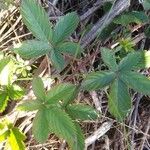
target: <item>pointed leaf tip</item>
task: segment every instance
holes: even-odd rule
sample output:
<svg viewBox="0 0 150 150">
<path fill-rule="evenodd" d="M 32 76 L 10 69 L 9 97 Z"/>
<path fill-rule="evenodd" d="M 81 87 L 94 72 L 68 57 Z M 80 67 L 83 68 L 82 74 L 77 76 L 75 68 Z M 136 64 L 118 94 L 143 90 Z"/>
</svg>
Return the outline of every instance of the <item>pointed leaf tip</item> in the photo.
<svg viewBox="0 0 150 150">
<path fill-rule="evenodd" d="M 49 18 L 47 14 L 40 4 L 37 3 L 36 0 L 22 0 L 21 7 L 21 14 L 24 22 L 28 28 L 36 38 L 42 41 L 46 41 L 47 42 L 52 40 L 53 31 L 52 30 L 52 25 L 49 21 Z"/>
<path fill-rule="evenodd" d="M 33 79 L 32 84 L 32 88 L 36 97 L 42 102 L 46 101 L 45 100 L 45 91 L 43 82 L 41 78 L 37 77 Z"/>
<path fill-rule="evenodd" d="M 93 90 L 97 90 L 101 88 L 103 88 L 107 86 L 114 80 L 116 75 L 114 74 L 116 73 L 111 72 L 97 71 L 99 72 L 95 72 L 88 74 L 86 78 L 85 77 L 85 81 L 84 79 L 82 83 L 82 88 L 85 90 L 89 90 L 87 91 Z"/>
<path fill-rule="evenodd" d="M 101 51 L 102 58 L 104 62 L 109 68 L 110 70 L 115 71 L 117 70 L 118 65 L 117 65 L 115 57 L 113 53 L 110 49 L 106 48 L 102 48 Z"/>
<path fill-rule="evenodd" d="M 64 16 L 60 17 L 60 18 L 55 27 L 54 28 L 54 34 L 53 39 L 54 43 L 56 43 L 57 44 L 61 42 L 70 36 L 74 31 L 77 27 L 79 22 L 79 18 L 75 12 L 71 12 L 73 13 L 69 13 Z"/>
<path fill-rule="evenodd" d="M 122 81 L 118 79 L 118 80 L 116 79 L 112 84 L 110 88 L 109 99 L 108 104 L 110 113 L 118 120 L 121 121 L 123 121 L 125 117 L 126 117 L 129 112 L 131 108 L 131 99 L 129 94 L 127 85 Z"/>
</svg>

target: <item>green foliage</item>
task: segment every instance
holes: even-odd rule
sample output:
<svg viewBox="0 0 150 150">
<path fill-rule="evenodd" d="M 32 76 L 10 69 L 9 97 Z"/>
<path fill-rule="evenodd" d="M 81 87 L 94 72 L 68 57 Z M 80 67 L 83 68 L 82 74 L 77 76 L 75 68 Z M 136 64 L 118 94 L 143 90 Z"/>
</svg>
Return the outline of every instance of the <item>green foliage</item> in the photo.
<svg viewBox="0 0 150 150">
<path fill-rule="evenodd" d="M 26 100 L 24 103 L 19 105 L 18 108 L 19 110 L 26 111 L 26 110 L 29 111 L 34 111 L 40 109 L 42 107 L 39 102 L 38 100 Z"/>
<path fill-rule="evenodd" d="M 131 108 L 131 99 L 129 94 L 127 85 L 121 80 L 119 79 L 115 79 L 117 80 L 114 80 L 112 84 L 110 86 L 110 92 L 108 98 L 109 96 L 108 104 L 110 113 L 119 120 L 121 120 L 126 117 L 127 114 Z"/>
<path fill-rule="evenodd" d="M 97 113 L 94 109 L 89 106 L 88 106 L 81 104 L 71 104 L 73 105 L 69 105 L 66 107 L 67 113 L 71 116 L 73 116 L 71 117 L 75 119 L 86 120 L 95 120 L 97 117 Z"/>
<path fill-rule="evenodd" d="M 113 72 L 108 72 L 100 71 L 96 71 L 98 72 L 93 72 L 89 74 L 88 74 L 86 78 L 82 84 L 83 89 L 90 91 L 91 90 L 95 90 L 106 87 L 108 85 L 115 79 L 115 73 Z"/>
<path fill-rule="evenodd" d="M 148 11 L 150 8 L 150 0 L 143 0 L 143 6 L 146 11 Z"/>
<path fill-rule="evenodd" d="M 134 72 L 125 72 L 127 73 L 123 73 L 121 76 L 121 78 L 128 86 L 129 84 L 129 87 L 137 91 L 146 95 L 150 95 L 150 79 L 149 79 L 146 77 L 138 73 Z"/>
<path fill-rule="evenodd" d="M 102 58 L 103 60 L 108 66 L 110 70 L 104 72 L 104 71 L 95 72 L 88 74 L 82 84 L 82 88 L 89 91 L 91 90 L 95 90 L 103 88 L 109 85 L 110 83 L 109 101 L 108 101 L 110 113 L 120 121 L 123 121 L 126 116 L 131 108 L 131 99 L 129 95 L 129 88 L 131 88 L 141 93 L 148 95 L 150 95 L 150 80 L 144 76 L 138 73 L 134 72 L 136 70 L 142 68 L 148 67 L 150 64 L 148 60 L 150 60 L 150 57 L 149 52 L 144 51 L 138 52 L 129 53 L 125 58 L 121 60 L 119 64 L 114 66 L 115 61 L 109 49 L 104 48 L 102 51 Z"/>
<path fill-rule="evenodd" d="M 14 127 L 11 123 L 7 123 L 4 119 L 2 124 L 3 126 L 3 127 L 1 131 L 0 132 L 0 142 L 5 142 L 5 149 L 18 150 L 25 150 L 25 145 L 23 141 L 25 140 L 25 135 L 16 127 Z"/>
<path fill-rule="evenodd" d="M 113 22 L 117 24 L 120 24 L 124 26 L 128 25 L 132 23 L 138 23 L 136 24 L 148 22 L 148 17 L 145 13 L 141 11 L 142 12 L 136 11 L 132 11 L 134 12 L 127 12 L 121 15 L 116 18 L 115 18 Z"/>
<path fill-rule="evenodd" d="M 3 92 L 5 91 L 0 91 L 0 112 L 3 112 L 5 109 L 7 105 L 8 100 L 8 96 L 7 93 Z"/>
<path fill-rule="evenodd" d="M 66 112 L 62 110 L 62 109 L 58 107 L 53 107 L 55 108 L 51 108 L 47 110 L 47 113 L 50 132 L 52 132 L 56 134 L 57 136 L 62 138 L 66 140 L 70 146 L 70 147 L 72 150 L 74 146 L 77 142 L 77 135 L 76 128 L 73 121 Z M 66 129 L 67 126 L 67 131 Z"/>
<path fill-rule="evenodd" d="M 115 71 L 117 70 L 117 65 L 115 57 L 113 54 L 113 52 L 108 49 L 104 48 L 102 48 L 101 51 L 102 51 L 101 56 L 104 62 L 109 68 L 110 70 Z"/>
<path fill-rule="evenodd" d="M 57 47 L 57 50 L 61 52 L 75 56 L 80 56 L 80 53 L 82 50 L 79 44 L 78 43 L 70 42 L 65 42 L 63 43 Z"/>
<path fill-rule="evenodd" d="M 131 40 L 130 38 L 126 38 L 128 39 L 124 39 L 120 40 L 119 44 L 120 44 L 121 49 L 123 49 L 126 53 L 134 51 L 134 48 L 133 47 L 135 46 Z"/>
<path fill-rule="evenodd" d="M 79 18 L 75 12 L 69 13 L 67 15 L 60 17 L 60 18 L 53 30 L 52 28 L 52 24 L 49 22 L 49 18 L 44 9 L 34 0 L 23 0 L 21 4 L 21 14 L 24 22 L 28 28 L 32 33 L 38 40 L 33 40 L 24 42 L 20 45 L 17 45 L 13 50 L 21 56 L 28 59 L 40 57 L 40 56 L 48 54 L 49 57 L 51 61 L 54 65 L 59 71 L 63 70 L 66 64 L 64 59 L 63 54 L 70 54 L 74 56 L 79 56 L 82 50 L 82 49 L 78 43 L 70 42 L 65 42 L 65 41 L 73 32 L 76 28 L 79 22 Z"/>
<path fill-rule="evenodd" d="M 19 45 L 18 44 L 18 48 L 15 48 L 15 52 L 24 57 L 25 58 L 30 58 L 28 59 L 38 57 L 44 55 L 44 54 L 48 54 L 48 53 L 52 48 L 52 46 L 48 43 L 43 41 L 31 40 L 30 41 L 26 41 Z"/>
<path fill-rule="evenodd" d="M 74 122 L 76 129 L 77 136 L 76 140 L 77 140 L 76 144 L 74 145 L 72 149 L 75 150 L 79 149 L 77 150 L 83 150 L 85 146 L 84 144 L 85 140 L 84 141 L 85 138 L 80 126 L 79 125 L 78 123 Z"/>
<path fill-rule="evenodd" d="M 44 9 L 34 0 L 23 0 L 21 4 L 21 9 L 20 9 L 24 23 L 26 24 L 28 28 L 36 38 L 42 41 L 48 42 L 51 41 L 53 35 L 52 26 L 49 21 L 48 16 Z"/>
<path fill-rule="evenodd" d="M 8 6 L 12 4 L 13 4 L 13 0 L 0 0 L 0 10 L 3 9 L 8 9 Z"/>
<path fill-rule="evenodd" d="M 54 86 L 56 87 L 51 88 L 51 90 L 47 92 L 46 98 L 47 104 L 53 104 L 60 101 L 61 100 L 63 100 L 63 105 L 66 104 L 64 105 L 68 104 L 69 101 L 73 100 L 77 93 L 77 87 L 75 85 L 68 83 L 63 83 L 65 84 L 61 84 Z"/>
<path fill-rule="evenodd" d="M 79 19 L 75 12 L 71 13 L 69 13 L 63 17 L 60 17 L 60 18 L 55 27 L 54 26 L 54 31 L 53 40 L 54 44 L 57 44 L 62 42 L 63 41 L 72 34 L 77 27 L 79 22 Z"/>
<path fill-rule="evenodd" d="M 36 97 L 38 97 L 36 98 L 42 102 L 46 101 L 45 100 L 45 92 L 44 85 L 42 81 L 43 80 L 37 79 L 33 79 L 32 84 L 32 88 Z"/>
<path fill-rule="evenodd" d="M 11 100 L 17 100 L 21 99 L 21 98 L 24 94 L 24 90 L 20 87 L 14 83 L 14 74 L 16 69 L 16 65 L 13 60 L 9 57 L 4 57 L 6 58 L 1 57 L 3 58 L 0 61 L 0 112 L 3 112 L 7 106 L 8 101 Z"/>
<path fill-rule="evenodd" d="M 50 91 L 46 92 L 44 90 L 44 86 L 41 79 L 36 77 L 33 81 L 32 85 L 34 93 L 37 98 L 36 100 L 25 101 L 25 102 L 19 105 L 18 109 L 22 110 L 31 111 L 38 110 L 33 122 L 33 133 L 35 138 L 38 142 L 43 143 L 48 137 L 49 133 L 54 133 L 59 137 L 64 138 L 68 143 L 71 149 L 76 150 L 83 150 L 84 148 L 84 137 L 82 132 L 80 128 L 75 119 L 83 119 L 81 120 L 90 119 L 95 119 L 99 116 L 98 115 L 91 107 L 78 104 L 77 105 L 73 104 L 71 104 L 72 100 L 76 97 L 78 90 L 76 86 L 69 83 L 60 84 L 52 88 Z M 67 131 L 66 129 L 67 126 Z"/>
<path fill-rule="evenodd" d="M 36 139 L 38 141 L 42 143 L 42 142 L 46 141 L 47 137 L 48 139 L 49 129 L 49 123 L 47 119 L 47 114 L 45 109 L 41 109 L 43 110 L 39 110 L 36 115 L 34 119 L 32 129 L 34 136 Z"/>
<path fill-rule="evenodd" d="M 129 53 L 128 56 L 129 57 L 124 57 L 120 62 L 118 69 L 124 71 L 128 71 L 132 70 L 136 67 L 137 67 L 140 62 L 141 59 L 142 61 L 142 53 L 140 52 L 131 52 L 133 53 Z"/>
</svg>

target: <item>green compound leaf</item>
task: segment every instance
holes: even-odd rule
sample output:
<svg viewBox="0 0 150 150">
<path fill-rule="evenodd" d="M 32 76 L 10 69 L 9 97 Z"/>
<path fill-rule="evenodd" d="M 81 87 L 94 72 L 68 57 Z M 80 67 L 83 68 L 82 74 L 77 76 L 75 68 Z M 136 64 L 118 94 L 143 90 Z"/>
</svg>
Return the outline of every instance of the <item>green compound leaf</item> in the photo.
<svg viewBox="0 0 150 150">
<path fill-rule="evenodd" d="M 2 91 L 0 91 L 0 112 L 3 112 L 7 106 L 8 100 L 9 100 L 8 97 L 7 93 L 6 93 Z"/>
<path fill-rule="evenodd" d="M 50 58 L 53 64 L 56 68 L 58 71 L 62 71 L 65 67 L 66 64 L 64 58 L 62 54 L 55 50 L 53 50 L 52 52 L 51 50 L 50 57 Z"/>
<path fill-rule="evenodd" d="M 79 22 L 79 19 L 76 13 L 74 12 L 70 13 L 67 14 L 67 15 L 60 17 L 60 19 L 57 23 L 54 29 L 54 33 L 53 40 L 55 44 L 57 44 L 63 41 L 71 35 L 77 27 Z"/>
<path fill-rule="evenodd" d="M 101 88 L 103 88 L 108 85 L 114 80 L 116 75 L 114 74 L 116 73 L 110 72 L 98 71 L 100 72 L 93 72 L 87 75 L 87 76 L 83 82 L 82 84 L 82 88 L 89 91 L 92 90 L 97 90 Z"/>
<path fill-rule="evenodd" d="M 68 114 L 73 118 L 75 119 L 86 120 L 94 120 L 98 118 L 98 113 L 91 107 L 86 105 L 80 104 L 71 104 L 73 105 L 68 105 L 66 109 Z"/>
<path fill-rule="evenodd" d="M 77 57 L 81 55 L 81 53 L 83 50 L 81 47 L 79 43 L 69 42 L 65 42 L 63 43 L 57 47 L 58 48 L 56 49 L 62 53 L 70 54 L 76 57 L 77 55 Z"/>
<path fill-rule="evenodd" d="M 60 84 L 54 87 L 49 91 L 48 92 L 46 96 L 47 105 L 48 104 L 56 104 L 60 101 L 63 101 L 63 103 L 67 104 L 71 99 L 72 101 L 76 92 L 77 87 L 75 85 L 68 83 L 62 83 L 64 84 Z"/>
<path fill-rule="evenodd" d="M 118 65 L 117 65 L 115 57 L 113 53 L 110 49 L 106 48 L 102 48 L 101 51 L 102 58 L 104 62 L 109 68 L 110 70 L 115 71 L 117 70 Z"/>
<path fill-rule="evenodd" d="M 29 40 L 17 45 L 16 48 L 13 49 L 15 53 L 17 53 L 22 57 L 28 59 L 40 57 L 40 56 L 48 54 L 52 49 L 51 45 L 49 43 L 41 41 L 33 40 Z"/>
<path fill-rule="evenodd" d="M 51 108 L 46 110 L 47 116 L 46 114 L 49 125 L 50 132 L 56 133 L 55 134 L 59 137 L 65 139 L 68 143 L 71 149 L 73 149 L 74 146 L 77 142 L 77 137 L 76 128 L 72 120 L 68 115 L 69 114 L 67 114 L 59 108 L 58 108 L 54 107 L 56 108 Z"/>
<path fill-rule="evenodd" d="M 36 1 L 37 0 L 22 0 L 21 7 L 21 14 L 24 22 L 28 28 L 36 38 L 41 40 L 42 41 L 50 42 L 52 39 L 53 32 L 51 26 L 52 28 L 52 26 L 49 21 L 49 18 L 45 11 Z"/>
<path fill-rule="evenodd" d="M 47 110 L 43 109 L 41 110 L 39 110 L 36 115 L 33 121 L 33 125 L 32 128 L 33 134 L 35 138 L 38 142 L 43 143 L 47 140 L 49 132 L 49 128 L 48 121 L 46 115 L 47 117 Z"/>
<path fill-rule="evenodd" d="M 129 94 L 127 85 L 125 85 L 125 83 L 120 80 L 115 80 L 112 84 L 110 88 L 109 99 L 108 104 L 110 113 L 118 120 L 120 121 L 124 121 L 123 120 L 127 115 L 131 108 L 131 99 Z"/>
<path fill-rule="evenodd" d="M 18 110 L 25 111 L 34 111 L 41 108 L 42 107 L 40 102 L 37 100 L 27 100 L 21 104 L 17 107 Z"/>
<path fill-rule="evenodd" d="M 32 82 L 32 88 L 34 92 L 35 95 L 38 99 L 39 100 L 42 102 L 46 101 L 45 100 L 45 91 L 43 82 L 41 78 L 37 77 L 38 78 L 34 78 Z"/>
<path fill-rule="evenodd" d="M 134 89 L 136 91 L 145 95 L 150 95 L 150 79 L 149 79 L 143 75 L 140 74 L 135 72 L 127 72 L 122 74 L 121 73 L 121 78 L 128 86 L 129 84 L 129 87 Z"/>
<path fill-rule="evenodd" d="M 23 132 L 20 132 L 18 128 L 14 127 L 11 129 L 10 130 L 10 134 L 8 138 L 9 143 L 12 150 L 25 150 L 25 145 L 23 141 L 24 139 L 25 141 L 25 136 L 21 133 Z"/>
</svg>

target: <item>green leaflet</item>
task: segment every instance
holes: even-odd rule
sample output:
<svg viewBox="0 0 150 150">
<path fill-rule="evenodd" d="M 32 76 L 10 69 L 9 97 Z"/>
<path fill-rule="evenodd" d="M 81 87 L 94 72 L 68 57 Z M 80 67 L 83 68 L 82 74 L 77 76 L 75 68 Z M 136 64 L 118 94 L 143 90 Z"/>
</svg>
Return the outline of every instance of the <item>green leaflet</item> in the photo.
<svg viewBox="0 0 150 150">
<path fill-rule="evenodd" d="M 5 66 L 8 65 L 9 61 L 10 63 L 10 58 L 2 58 L 4 59 L 0 59 L 0 73 L 1 73 Z"/>
<path fill-rule="evenodd" d="M 39 100 L 42 102 L 46 101 L 45 100 L 45 92 L 44 85 L 41 78 L 37 77 L 38 78 L 34 78 L 32 82 L 32 88 L 34 92 L 35 95 L 38 99 Z"/>
<path fill-rule="evenodd" d="M 118 70 L 120 71 L 124 71 L 124 72 L 128 71 L 137 70 L 143 68 L 149 68 L 150 66 L 150 52 L 148 51 L 141 51 L 139 52 L 134 52 L 130 53 L 125 57 L 123 58 L 119 64 Z"/>
<path fill-rule="evenodd" d="M 66 42 L 61 44 L 56 48 L 56 49 L 61 52 L 63 53 L 70 54 L 76 57 L 76 56 L 80 56 L 82 51 L 83 51 L 83 50 L 80 45 L 80 44 L 72 42 Z"/>
<path fill-rule="evenodd" d="M 68 105 L 66 109 L 68 114 L 73 118 L 75 119 L 88 120 L 94 120 L 98 118 L 98 114 L 92 107 L 81 104 L 71 104 L 73 105 Z"/>
<path fill-rule="evenodd" d="M 136 68 L 134 69 L 148 68 L 150 67 L 150 51 L 143 51 L 141 52 L 142 54 L 142 58 L 140 62 Z"/>
<path fill-rule="evenodd" d="M 118 70 L 123 71 L 129 71 L 134 69 L 139 65 L 142 60 L 143 58 L 144 60 L 143 53 L 144 52 L 131 52 L 133 53 L 129 53 L 127 56 L 123 58 L 119 64 Z"/>
<path fill-rule="evenodd" d="M 42 106 L 41 102 L 40 104 L 38 100 L 26 100 L 26 101 L 19 105 L 17 108 L 22 111 L 34 111 L 41 108 Z"/>
<path fill-rule="evenodd" d="M 49 18 L 47 14 L 43 8 L 34 0 L 22 0 L 21 7 L 21 14 L 24 22 L 28 28 L 36 38 L 41 40 L 42 41 L 50 42 L 52 39 L 53 32 L 51 26 L 52 28 L 52 26 L 49 21 Z"/>
<path fill-rule="evenodd" d="M 62 100 L 64 104 L 65 103 L 69 103 L 67 102 L 71 100 L 75 97 L 73 97 L 76 92 L 76 86 L 72 84 L 68 83 L 62 83 L 64 84 L 60 84 L 54 87 L 49 91 L 48 92 L 46 96 L 46 97 L 47 104 L 56 104 L 60 101 Z"/>
<path fill-rule="evenodd" d="M 72 147 L 72 150 L 84 150 L 85 146 L 85 142 L 84 144 L 85 138 L 80 126 L 78 125 L 80 124 L 74 123 L 76 128 L 77 134 L 77 140 L 76 144 Z"/>
<path fill-rule="evenodd" d="M 56 50 L 52 50 L 54 51 L 51 51 L 50 56 L 50 58 L 52 62 L 58 71 L 62 71 L 65 67 L 66 64 L 64 58 L 62 54 Z"/>
<path fill-rule="evenodd" d="M 32 128 L 33 134 L 36 140 L 41 143 L 45 142 L 48 137 L 49 131 L 49 123 L 47 119 L 47 110 L 45 109 L 41 109 L 43 110 L 39 110 L 36 115 L 33 121 L 33 125 Z"/>
<path fill-rule="evenodd" d="M 31 58 L 36 58 L 49 53 L 52 49 L 52 47 L 49 43 L 41 41 L 34 40 L 31 40 L 23 42 L 20 46 L 20 44 L 16 46 L 17 47 L 13 49 L 15 53 L 17 53 L 24 58 L 30 59 Z"/>
<path fill-rule="evenodd" d="M 6 93 L 2 91 L 0 91 L 0 112 L 3 112 L 5 109 L 7 105 L 9 98 L 8 100 L 8 96 L 7 93 Z"/>
<path fill-rule="evenodd" d="M 25 146 L 23 142 L 24 139 L 25 141 L 25 136 L 20 132 L 18 128 L 14 127 L 11 129 L 10 130 L 10 134 L 8 138 L 9 143 L 12 150 L 25 150 Z"/>
<path fill-rule="evenodd" d="M 0 134 L 2 130 L 3 130 L 5 126 L 1 121 L 0 126 Z"/>
<path fill-rule="evenodd" d="M 11 59 L 7 57 L 7 58 L 2 59 L 0 63 L 0 85 L 5 85 L 6 86 L 11 83 L 13 71 L 15 70 L 14 64 L 12 60 L 9 60 Z"/>
<path fill-rule="evenodd" d="M 130 88 L 132 88 L 137 91 L 141 93 L 146 95 L 150 95 L 150 80 L 146 77 L 138 73 L 134 72 L 127 72 L 122 74 L 121 75 L 121 79 L 128 85 L 129 85 Z"/>
<path fill-rule="evenodd" d="M 14 85 L 9 86 L 8 90 L 8 94 L 9 96 L 12 100 L 16 100 L 21 99 L 24 95 L 25 93 L 23 89 L 17 85 L 16 84 L 12 84 Z"/>
<path fill-rule="evenodd" d="M 82 83 L 82 88 L 89 91 L 92 90 L 96 90 L 102 88 L 103 88 L 108 85 L 114 80 L 116 75 L 115 74 L 114 72 L 108 72 L 101 71 L 97 72 L 93 72 L 87 75 L 87 76 L 83 82 Z"/>
<path fill-rule="evenodd" d="M 124 121 L 123 120 L 126 116 L 129 111 L 130 111 L 131 107 L 131 99 L 129 94 L 127 85 L 125 85 L 125 83 L 118 79 L 116 79 L 112 84 L 110 87 L 109 99 L 108 104 L 110 113 L 118 120 L 120 121 Z"/>
<path fill-rule="evenodd" d="M 138 23 L 136 24 L 148 22 L 148 17 L 145 13 L 141 11 L 142 12 L 136 11 L 132 11 L 134 12 L 127 12 L 121 15 L 116 18 L 115 18 L 113 22 L 117 24 L 121 24 L 121 25 L 125 26 L 131 23 Z"/>
<path fill-rule="evenodd" d="M 73 149 L 74 146 L 77 142 L 77 133 L 76 128 L 72 120 L 68 115 L 68 114 L 63 111 L 59 108 L 54 107 L 56 108 L 51 108 L 48 110 L 46 110 L 47 118 L 49 124 L 49 128 L 51 132 L 54 132 L 57 136 L 62 138 L 66 140 L 68 143 L 71 149 Z"/>
<path fill-rule="evenodd" d="M 117 65 L 115 57 L 113 53 L 110 49 L 104 48 L 102 48 L 101 51 L 101 55 L 104 62 L 109 68 L 110 70 L 115 71 L 117 70 L 118 65 Z"/>
<path fill-rule="evenodd" d="M 63 41 L 72 34 L 77 27 L 79 22 L 79 19 L 76 13 L 74 12 L 70 13 L 69 13 L 66 15 L 61 17 L 60 20 L 59 20 L 54 28 L 53 42 L 56 44 L 61 42 Z"/>
<path fill-rule="evenodd" d="M 5 133 L 0 134 L 0 143 L 6 140 L 10 133 L 8 130 L 4 132 Z"/>
</svg>

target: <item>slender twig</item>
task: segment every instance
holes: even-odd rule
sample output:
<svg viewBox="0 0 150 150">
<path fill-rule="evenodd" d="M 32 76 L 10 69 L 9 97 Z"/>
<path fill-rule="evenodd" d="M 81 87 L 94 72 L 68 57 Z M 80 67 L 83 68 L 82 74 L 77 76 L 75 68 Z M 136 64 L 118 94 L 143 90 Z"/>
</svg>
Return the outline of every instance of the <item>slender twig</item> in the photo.
<svg viewBox="0 0 150 150">
<path fill-rule="evenodd" d="M 102 136 L 108 131 L 109 131 L 113 124 L 113 122 L 109 121 L 111 122 L 104 122 L 94 133 L 85 140 L 85 146 L 87 150 L 87 147 L 93 143 Z"/>
<path fill-rule="evenodd" d="M 144 145 L 147 138 L 147 137 L 145 134 L 143 138 L 142 137 L 142 141 L 141 145 L 140 150 L 143 150 L 144 149 Z M 145 132 L 147 135 L 150 129 L 150 117 L 149 117 L 147 126 Z M 150 134 L 149 137 L 148 138 L 150 138 Z"/>
<path fill-rule="evenodd" d="M 98 0 L 92 5 L 94 6 L 89 9 L 88 10 L 88 11 L 84 13 L 84 14 L 80 16 L 80 20 L 82 21 L 89 17 L 91 15 L 98 9 L 106 2 L 110 2 L 114 0 Z"/>
<path fill-rule="evenodd" d="M 101 31 L 118 15 L 130 6 L 130 0 L 120 0 L 116 2 L 110 11 L 99 20 L 86 35 L 82 38 L 81 43 L 81 44 L 83 48 L 85 47 L 96 38 L 98 34 L 100 34 Z"/>
</svg>

